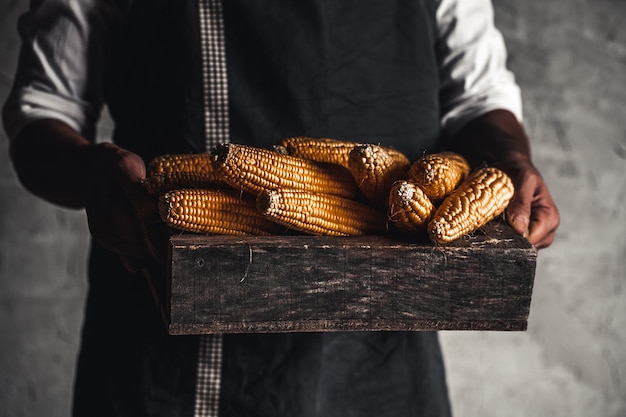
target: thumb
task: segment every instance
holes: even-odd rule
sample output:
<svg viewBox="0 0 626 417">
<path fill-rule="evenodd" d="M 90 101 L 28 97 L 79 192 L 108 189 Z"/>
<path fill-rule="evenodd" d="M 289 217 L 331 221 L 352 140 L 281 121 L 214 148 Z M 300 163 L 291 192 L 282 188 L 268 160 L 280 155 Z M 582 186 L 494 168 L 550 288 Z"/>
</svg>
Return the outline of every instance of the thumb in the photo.
<svg viewBox="0 0 626 417">
<path fill-rule="evenodd" d="M 513 229 L 524 237 L 528 237 L 531 212 L 532 203 L 534 195 L 534 190 L 530 189 L 526 190 L 524 186 L 518 188 L 513 198 L 509 204 L 506 211 L 506 218 L 508 223 Z"/>
<path fill-rule="evenodd" d="M 146 170 L 145 163 L 139 155 L 119 147 L 116 151 L 116 160 L 114 174 L 115 179 L 122 190 L 131 207 L 132 211 L 136 218 L 146 221 L 153 221 L 158 215 L 154 198 L 150 196 L 143 185 L 143 181 L 146 176 Z"/>
</svg>

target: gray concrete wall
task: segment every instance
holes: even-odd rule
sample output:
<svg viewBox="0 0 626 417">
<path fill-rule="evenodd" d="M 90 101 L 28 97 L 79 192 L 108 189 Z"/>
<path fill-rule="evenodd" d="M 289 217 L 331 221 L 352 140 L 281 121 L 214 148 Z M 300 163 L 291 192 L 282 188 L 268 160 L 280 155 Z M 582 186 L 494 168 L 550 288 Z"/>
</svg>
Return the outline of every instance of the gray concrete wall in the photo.
<svg viewBox="0 0 626 417">
<path fill-rule="evenodd" d="M 510 67 L 515 71 L 524 93 L 527 128 L 532 138 L 535 161 L 547 181 L 562 212 L 562 226 L 553 247 L 540 252 L 528 332 L 519 333 L 447 332 L 441 335 L 448 368 L 450 391 L 456 417 L 548 416 L 553 417 L 626 417 L 626 298 L 623 287 L 626 276 L 626 31 L 626 3 L 622 0 L 495 0 L 496 17 L 510 50 Z M 85 291 L 85 261 L 88 239 L 83 213 L 61 209 L 38 200 L 21 189 L 9 164 L 6 139 L 1 133 L 0 146 L 0 417 L 37 416 L 59 417 L 68 415 Z M 18 14 L 28 6 L 26 0 L 0 0 L 0 101 L 4 101 L 12 78 L 18 47 L 15 25 Z M 105 137 L 111 125 L 104 124 L 101 131 Z"/>
</svg>

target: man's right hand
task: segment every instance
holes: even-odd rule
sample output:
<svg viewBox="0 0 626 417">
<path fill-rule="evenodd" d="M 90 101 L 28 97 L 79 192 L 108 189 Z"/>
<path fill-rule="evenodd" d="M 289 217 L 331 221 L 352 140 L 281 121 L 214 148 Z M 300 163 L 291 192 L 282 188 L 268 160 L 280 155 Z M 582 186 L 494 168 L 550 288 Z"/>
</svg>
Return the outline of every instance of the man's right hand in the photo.
<svg viewBox="0 0 626 417">
<path fill-rule="evenodd" d="M 138 271 L 150 257 L 141 229 L 141 221 L 158 221 L 157 203 L 141 186 L 141 180 L 145 177 L 146 169 L 144 162 L 138 155 L 109 143 L 94 145 L 73 128 L 63 122 L 52 119 L 43 119 L 26 125 L 11 142 L 10 151 L 14 167 L 22 184 L 32 193 L 52 203 L 69 208 L 86 208 L 89 227 L 94 239 L 106 248 L 118 254 L 128 269 L 132 271 Z"/>
<path fill-rule="evenodd" d="M 137 272 L 151 260 L 140 222 L 153 222 L 158 220 L 157 204 L 154 198 L 148 195 L 141 183 L 146 174 L 146 167 L 141 157 L 129 151 L 112 144 L 107 143 L 96 146 L 92 154 L 93 160 L 89 175 L 85 207 L 90 231 L 94 239 L 105 248 L 119 255 L 127 270 Z"/>
</svg>

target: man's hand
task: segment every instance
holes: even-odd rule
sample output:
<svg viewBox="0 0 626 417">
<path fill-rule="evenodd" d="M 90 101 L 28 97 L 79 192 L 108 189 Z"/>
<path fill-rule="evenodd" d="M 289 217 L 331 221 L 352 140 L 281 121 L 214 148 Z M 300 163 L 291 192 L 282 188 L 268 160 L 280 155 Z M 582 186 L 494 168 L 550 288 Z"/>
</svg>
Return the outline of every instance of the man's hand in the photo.
<svg viewBox="0 0 626 417">
<path fill-rule="evenodd" d="M 504 110 L 496 110 L 487 113 L 470 122 L 456 135 L 445 141 L 444 146 L 465 156 L 473 167 L 487 164 L 497 166 L 510 176 L 515 188 L 515 194 L 507 210 L 506 216 L 510 225 L 538 248 L 548 247 L 553 241 L 560 222 L 559 212 L 541 175 L 531 162 L 529 141 L 522 125 L 512 113 Z"/>
<path fill-rule="evenodd" d="M 94 239 L 104 247 L 119 255 L 127 270 L 134 272 L 141 270 L 150 259 L 144 235 L 141 229 L 141 222 L 152 222 L 159 219 L 154 198 L 149 196 L 141 184 L 146 174 L 146 168 L 142 159 L 137 155 L 112 144 L 98 145 L 93 154 L 93 164 L 89 178 L 85 205 L 90 231 Z"/>
<path fill-rule="evenodd" d="M 141 228 L 141 221 L 158 221 L 156 201 L 148 195 L 141 185 L 141 180 L 145 177 L 146 169 L 143 160 L 137 155 L 112 144 L 93 145 L 79 133 L 66 124 L 56 120 L 46 119 L 31 123 L 10 143 L 11 158 L 21 182 L 32 193 L 53 203 L 70 208 L 86 208 L 90 230 L 95 240 L 108 249 L 118 254 L 129 270 L 138 272 L 148 259 L 148 251 Z"/>
<path fill-rule="evenodd" d="M 524 236 L 538 249 L 548 247 L 553 241 L 560 222 L 560 215 L 546 185 L 538 171 L 530 164 L 525 163 L 521 166 L 499 166 L 510 176 L 515 188 L 515 194 L 507 209 L 506 214 L 507 221 L 516 231 Z"/>
</svg>

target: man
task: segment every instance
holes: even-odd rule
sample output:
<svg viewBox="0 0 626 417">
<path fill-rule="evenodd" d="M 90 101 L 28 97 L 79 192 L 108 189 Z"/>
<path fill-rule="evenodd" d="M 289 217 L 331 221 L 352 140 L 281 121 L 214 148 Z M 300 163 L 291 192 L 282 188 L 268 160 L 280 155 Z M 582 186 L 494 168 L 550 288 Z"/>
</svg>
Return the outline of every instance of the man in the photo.
<svg viewBox="0 0 626 417">
<path fill-rule="evenodd" d="M 68 207 L 85 208 L 94 242 L 90 258 L 90 284 L 76 384 L 74 415 L 79 416 L 232 416 L 333 416 L 450 415 L 443 364 L 435 332 L 331 333 L 173 337 L 166 335 L 147 286 L 139 273 L 149 260 L 138 222 L 153 219 L 155 207 L 140 186 L 148 159 L 163 153 L 202 152 L 225 140 L 267 147 L 284 136 L 318 136 L 379 142 L 405 152 L 411 158 L 443 147 L 463 153 L 474 164 L 496 164 L 511 176 L 517 193 L 506 214 L 511 225 L 539 248 L 551 245 L 560 218 L 545 183 L 531 162 L 529 144 L 522 125 L 520 92 L 505 64 L 506 54 L 500 33 L 494 28 L 491 4 L 485 0 L 360 1 L 304 0 L 297 2 L 234 0 L 223 3 L 217 0 L 88 0 L 74 1 L 52 0 L 37 2 L 20 21 L 23 46 L 14 86 L 3 112 L 15 169 L 25 187 L 48 201 Z M 116 126 L 113 144 L 94 144 L 95 127 L 103 102 L 108 105 Z"/>
</svg>

